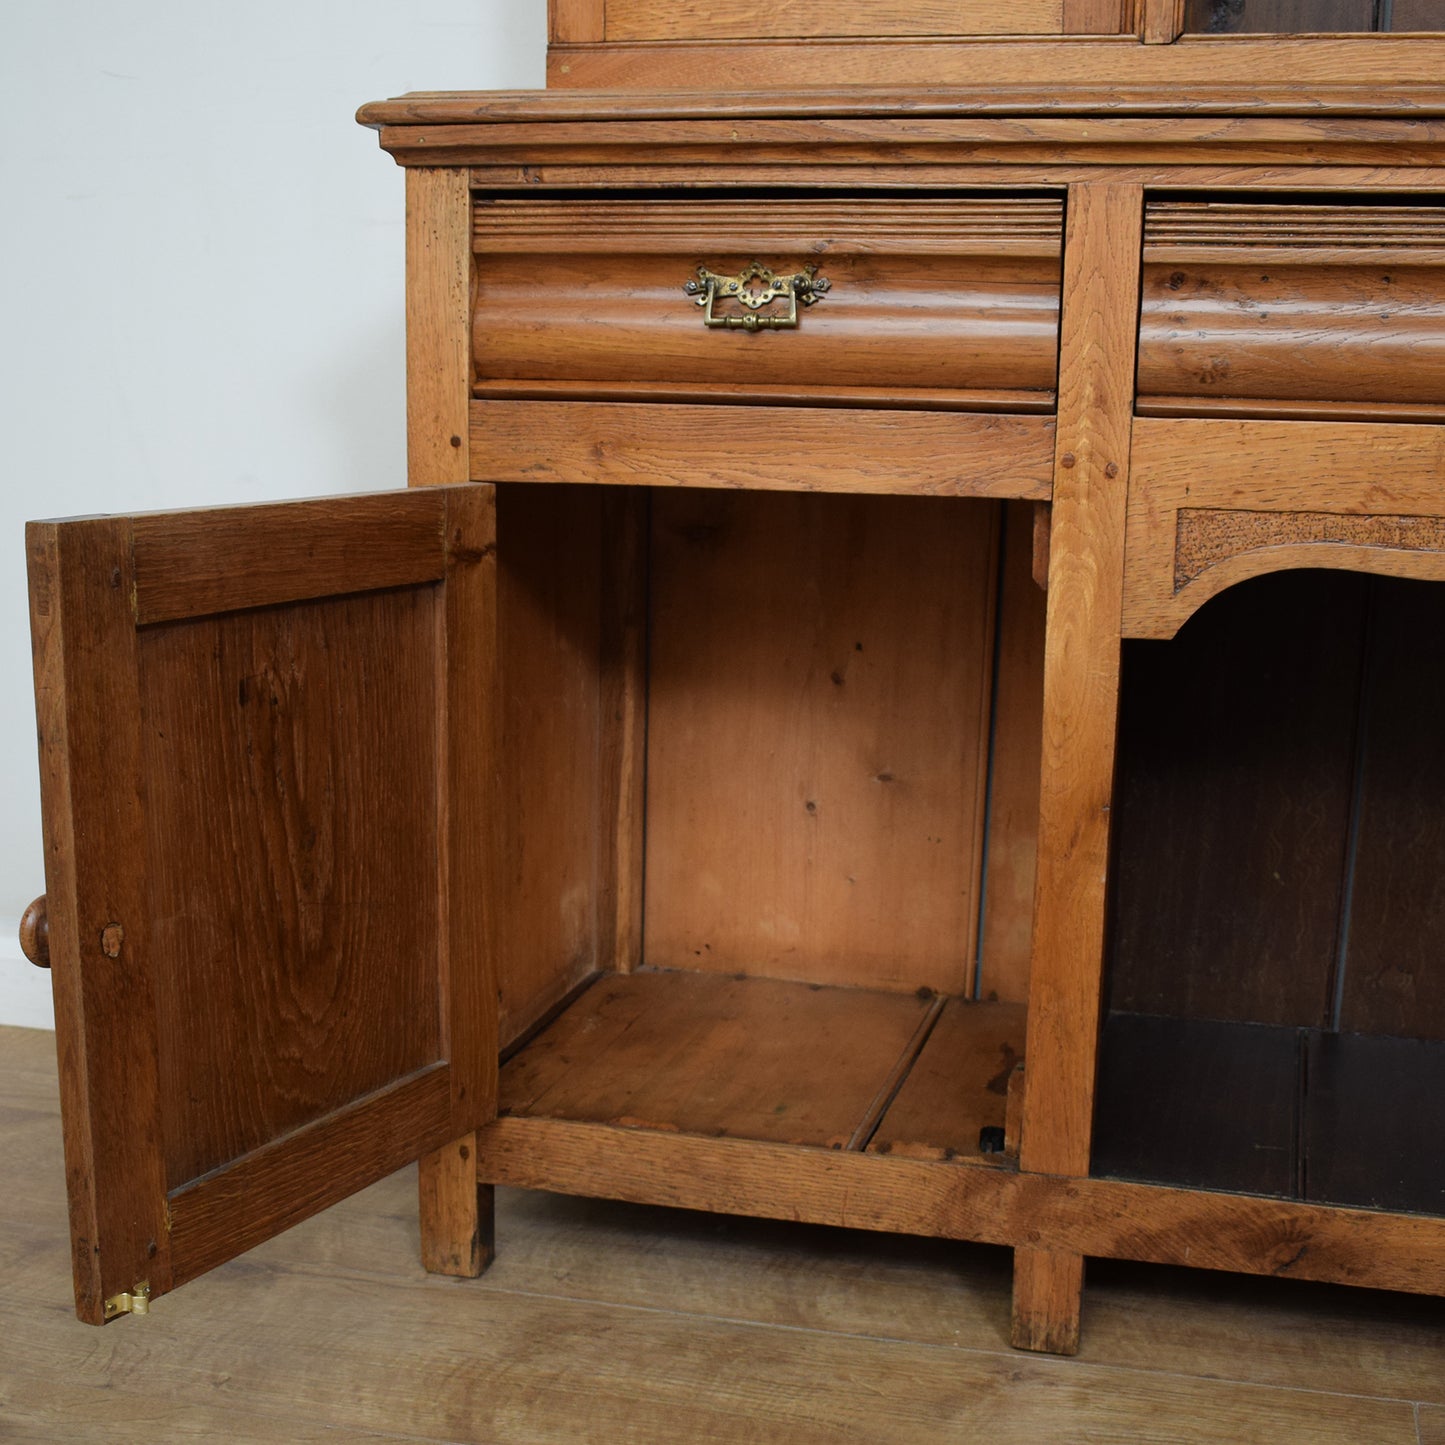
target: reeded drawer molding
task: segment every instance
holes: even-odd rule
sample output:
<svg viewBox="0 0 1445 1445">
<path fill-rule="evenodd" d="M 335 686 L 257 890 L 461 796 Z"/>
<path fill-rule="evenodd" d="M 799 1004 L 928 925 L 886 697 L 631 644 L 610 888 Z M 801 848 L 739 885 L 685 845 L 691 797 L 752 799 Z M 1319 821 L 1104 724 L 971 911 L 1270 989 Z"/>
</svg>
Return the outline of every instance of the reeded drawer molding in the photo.
<svg viewBox="0 0 1445 1445">
<path fill-rule="evenodd" d="M 1233 584 L 1264 573 L 1297 568 L 1328 568 L 1445 581 L 1445 426 L 1139 418 L 1133 432 L 1122 631 L 1127 637 L 1170 638 L 1203 603 Z"/>
<path fill-rule="evenodd" d="M 1062 204 L 1058 197 L 923 197 L 626 199 L 478 197 L 472 240 L 477 259 L 473 317 L 474 394 L 488 397 L 693 400 L 713 389 L 715 401 L 857 403 L 865 392 L 882 405 L 1046 412 L 1053 407 L 1057 370 Z M 830 286 L 817 303 L 801 308 L 796 329 L 750 332 L 709 328 L 687 287 L 703 268 L 732 277 L 755 261 L 782 276 L 815 266 Z"/>
<path fill-rule="evenodd" d="M 1063 207 L 1058 197 L 1016 196 L 937 198 L 924 194 L 905 197 L 702 199 L 634 200 L 561 198 L 553 199 L 504 196 L 479 198 L 474 209 L 473 248 L 480 254 L 531 252 L 596 253 L 600 248 L 649 255 L 706 246 L 737 252 L 779 248 L 826 256 L 835 251 L 890 254 L 1009 255 L 1059 258 Z"/>
<path fill-rule="evenodd" d="M 1445 207 L 1157 202 L 1147 206 L 1139 341 L 1138 410 L 1147 415 L 1307 416 L 1389 420 L 1445 420 Z"/>
</svg>

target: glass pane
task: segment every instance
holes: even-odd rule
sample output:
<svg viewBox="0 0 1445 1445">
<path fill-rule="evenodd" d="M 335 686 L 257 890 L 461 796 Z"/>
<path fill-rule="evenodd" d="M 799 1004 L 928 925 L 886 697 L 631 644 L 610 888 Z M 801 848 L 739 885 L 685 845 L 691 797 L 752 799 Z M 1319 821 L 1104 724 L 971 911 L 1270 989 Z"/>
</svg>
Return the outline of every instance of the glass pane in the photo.
<svg viewBox="0 0 1445 1445">
<path fill-rule="evenodd" d="M 1377 0 L 1187 0 L 1185 23 L 1185 32 L 1210 34 L 1273 33 L 1369 32 L 1376 28 Z"/>
<path fill-rule="evenodd" d="M 1393 0 L 1393 4 L 1381 7 L 1386 13 L 1386 19 L 1379 27 L 1397 32 L 1445 30 L 1445 0 Z"/>
<path fill-rule="evenodd" d="M 1186 0 L 1184 31 L 1195 34 L 1280 34 L 1436 31 L 1445 30 L 1445 0 Z"/>
</svg>

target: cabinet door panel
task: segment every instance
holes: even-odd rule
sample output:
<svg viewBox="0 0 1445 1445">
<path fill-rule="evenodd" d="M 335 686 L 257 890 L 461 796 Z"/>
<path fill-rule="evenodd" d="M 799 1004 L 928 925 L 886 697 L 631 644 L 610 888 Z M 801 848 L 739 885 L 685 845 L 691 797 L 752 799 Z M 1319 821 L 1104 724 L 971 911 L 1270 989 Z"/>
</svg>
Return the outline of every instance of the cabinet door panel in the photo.
<svg viewBox="0 0 1445 1445">
<path fill-rule="evenodd" d="M 51 935 L 78 1314 L 97 1323 L 124 1308 L 107 1302 L 145 1285 L 156 1296 L 483 1122 L 495 1106 L 495 1014 L 488 877 L 494 647 L 494 526 L 491 488 L 472 486 L 206 512 L 33 524 L 28 533 Z"/>
</svg>

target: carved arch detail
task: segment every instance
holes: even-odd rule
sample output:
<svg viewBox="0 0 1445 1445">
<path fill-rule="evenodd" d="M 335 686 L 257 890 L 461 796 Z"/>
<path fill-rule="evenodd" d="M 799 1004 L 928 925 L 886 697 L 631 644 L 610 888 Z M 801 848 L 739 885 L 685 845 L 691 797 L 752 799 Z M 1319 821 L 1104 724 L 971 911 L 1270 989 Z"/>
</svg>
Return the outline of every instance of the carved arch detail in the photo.
<svg viewBox="0 0 1445 1445">
<path fill-rule="evenodd" d="M 1135 419 L 1121 635 L 1131 637 L 1169 639 L 1202 604 L 1238 582 L 1273 571 L 1312 568 L 1362 571 L 1397 577 L 1445 581 L 1445 429 L 1437 426 Z"/>
</svg>

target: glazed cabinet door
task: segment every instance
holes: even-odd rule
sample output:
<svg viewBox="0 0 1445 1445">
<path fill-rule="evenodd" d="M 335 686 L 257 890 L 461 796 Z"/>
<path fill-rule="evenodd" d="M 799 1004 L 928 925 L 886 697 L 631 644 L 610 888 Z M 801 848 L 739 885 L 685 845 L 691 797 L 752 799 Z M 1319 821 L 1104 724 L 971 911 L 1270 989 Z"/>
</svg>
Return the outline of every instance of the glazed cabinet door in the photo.
<svg viewBox="0 0 1445 1445">
<path fill-rule="evenodd" d="M 77 1313 L 94 1324 L 135 1308 L 482 1123 L 494 1111 L 496 1051 L 487 828 L 492 817 L 495 552 L 492 488 L 462 486 L 286 504 L 31 524 L 27 535 L 44 812 L 50 960 L 53 968 Z"/>
</svg>

